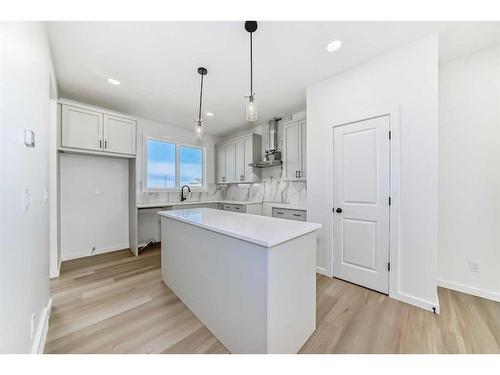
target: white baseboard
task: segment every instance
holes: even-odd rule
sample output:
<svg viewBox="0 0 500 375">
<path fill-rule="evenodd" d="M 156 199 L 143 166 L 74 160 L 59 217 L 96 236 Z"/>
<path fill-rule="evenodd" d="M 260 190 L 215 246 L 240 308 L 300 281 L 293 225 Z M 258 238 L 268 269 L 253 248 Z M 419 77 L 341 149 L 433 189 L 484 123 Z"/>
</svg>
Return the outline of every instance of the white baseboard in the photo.
<svg viewBox="0 0 500 375">
<path fill-rule="evenodd" d="M 492 300 L 500 303 L 500 293 L 479 288 L 459 283 L 438 279 L 438 286 L 457 291 L 473 295 L 479 297 Z"/>
<path fill-rule="evenodd" d="M 51 270 L 50 273 L 49 277 L 52 279 L 52 278 L 56 278 L 60 276 L 61 260 L 58 263 L 57 269 L 55 270 Z"/>
<path fill-rule="evenodd" d="M 327 276 L 331 277 L 330 276 L 327 271 L 326 268 L 318 266 L 316 266 L 316 272 L 323 275 Z"/>
<path fill-rule="evenodd" d="M 388 294 L 392 298 L 418 307 L 439 314 L 440 310 L 439 301 L 436 303 L 426 300 L 400 292 L 392 293 Z"/>
<path fill-rule="evenodd" d="M 130 247 L 128 243 L 125 244 L 117 245 L 109 247 L 98 249 L 95 250 L 92 255 L 94 255 L 106 253 L 120 250 L 129 249 Z M 64 261 L 74 259 L 91 256 L 89 251 L 85 251 L 87 252 L 76 253 L 67 255 L 61 255 L 61 260 Z"/>
<path fill-rule="evenodd" d="M 31 354 L 43 354 L 44 349 L 47 336 L 50 316 L 52 305 L 52 298 L 49 298 L 47 306 L 43 310 L 41 315 L 39 321 L 33 342 L 32 348 L 31 350 Z"/>
</svg>

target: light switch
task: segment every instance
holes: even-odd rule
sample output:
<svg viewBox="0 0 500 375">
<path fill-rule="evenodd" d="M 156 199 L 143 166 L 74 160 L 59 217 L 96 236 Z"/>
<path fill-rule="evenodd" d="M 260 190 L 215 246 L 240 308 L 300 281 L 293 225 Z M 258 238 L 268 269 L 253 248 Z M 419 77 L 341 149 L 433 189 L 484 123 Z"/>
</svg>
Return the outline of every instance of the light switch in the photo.
<svg viewBox="0 0 500 375">
<path fill-rule="evenodd" d="M 28 129 L 24 130 L 24 141 L 26 146 L 29 147 L 35 147 L 35 135 L 33 131 L 31 130 L 26 130 Z"/>
<path fill-rule="evenodd" d="M 30 191 L 29 189 L 25 189 L 23 199 L 23 206 L 25 211 L 29 210 L 30 206 Z"/>
</svg>

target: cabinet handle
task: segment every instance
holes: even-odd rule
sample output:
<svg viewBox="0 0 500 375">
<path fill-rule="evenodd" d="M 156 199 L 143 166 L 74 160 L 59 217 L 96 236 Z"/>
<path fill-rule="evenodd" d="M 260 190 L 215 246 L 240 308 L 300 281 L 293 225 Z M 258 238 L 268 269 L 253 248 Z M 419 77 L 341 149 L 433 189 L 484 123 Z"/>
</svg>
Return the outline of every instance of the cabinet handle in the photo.
<svg viewBox="0 0 500 375">
<path fill-rule="evenodd" d="M 102 147 L 102 140 L 99 140 L 99 149 L 103 148 Z"/>
<path fill-rule="evenodd" d="M 107 146 L 107 140 L 105 140 L 104 143 L 104 147 L 106 150 Z"/>
<path fill-rule="evenodd" d="M 284 214 L 284 212 L 278 211 L 276 211 L 277 214 L 282 215 Z"/>
<path fill-rule="evenodd" d="M 298 171 L 299 177 L 300 179 L 302 175 L 302 171 Z"/>
<path fill-rule="evenodd" d="M 301 214 L 293 213 L 293 216 L 297 217 L 301 217 L 302 215 Z"/>
</svg>

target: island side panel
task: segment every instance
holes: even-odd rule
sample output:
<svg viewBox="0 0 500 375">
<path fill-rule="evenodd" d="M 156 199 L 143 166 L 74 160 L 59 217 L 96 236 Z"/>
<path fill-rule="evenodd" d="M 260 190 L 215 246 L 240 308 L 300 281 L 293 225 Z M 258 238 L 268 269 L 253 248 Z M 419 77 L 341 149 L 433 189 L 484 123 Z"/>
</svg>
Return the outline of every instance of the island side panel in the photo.
<svg viewBox="0 0 500 375">
<path fill-rule="evenodd" d="M 268 353 L 297 353 L 316 329 L 316 231 L 270 248 L 268 254 Z"/>
<path fill-rule="evenodd" d="M 162 238 L 161 262 L 163 280 L 182 301 L 219 340 L 231 353 L 267 353 L 267 249 L 263 247 L 162 216 L 161 220 Z"/>
</svg>

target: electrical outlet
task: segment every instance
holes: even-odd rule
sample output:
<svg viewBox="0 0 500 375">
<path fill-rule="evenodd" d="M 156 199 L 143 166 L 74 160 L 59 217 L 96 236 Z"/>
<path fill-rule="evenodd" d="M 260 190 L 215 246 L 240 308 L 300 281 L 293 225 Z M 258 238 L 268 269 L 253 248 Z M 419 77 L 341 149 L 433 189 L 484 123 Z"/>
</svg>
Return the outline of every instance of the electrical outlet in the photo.
<svg viewBox="0 0 500 375">
<path fill-rule="evenodd" d="M 35 314 L 34 312 L 31 316 L 30 327 L 30 334 L 31 340 L 33 340 L 35 331 Z"/>
<path fill-rule="evenodd" d="M 475 273 L 480 273 L 480 262 L 477 260 L 469 260 L 469 271 Z"/>
</svg>

